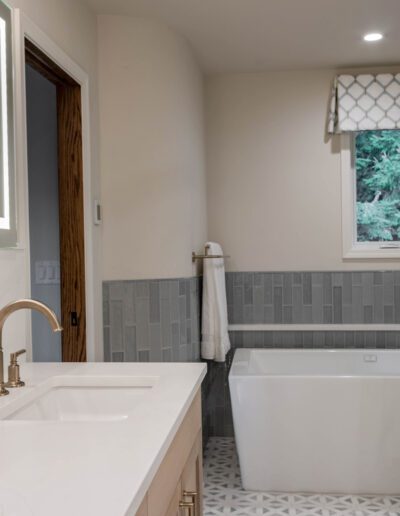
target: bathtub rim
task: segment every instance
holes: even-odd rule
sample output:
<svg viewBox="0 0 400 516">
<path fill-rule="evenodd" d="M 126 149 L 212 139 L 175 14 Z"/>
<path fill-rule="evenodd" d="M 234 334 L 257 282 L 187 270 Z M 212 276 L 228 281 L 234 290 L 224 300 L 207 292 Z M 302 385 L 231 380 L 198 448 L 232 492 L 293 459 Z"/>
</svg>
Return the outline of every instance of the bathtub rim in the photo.
<svg viewBox="0 0 400 516">
<path fill-rule="evenodd" d="M 304 354 L 324 353 L 328 355 L 343 354 L 354 354 L 358 355 L 379 354 L 398 354 L 400 360 L 400 349 L 361 348 L 353 349 L 349 349 L 299 348 L 235 348 L 234 354 L 228 376 L 229 381 L 239 378 L 257 379 L 264 378 L 279 378 L 286 379 L 293 378 L 304 379 L 308 378 L 319 379 L 382 379 L 400 379 L 400 363 L 398 373 L 383 373 L 367 374 L 363 373 L 355 374 L 349 374 L 331 373 L 327 374 L 319 373 L 303 373 L 295 374 L 266 372 L 264 373 L 253 373 L 249 371 L 250 356 L 253 351 L 271 354 L 289 354 L 294 352 Z"/>
</svg>

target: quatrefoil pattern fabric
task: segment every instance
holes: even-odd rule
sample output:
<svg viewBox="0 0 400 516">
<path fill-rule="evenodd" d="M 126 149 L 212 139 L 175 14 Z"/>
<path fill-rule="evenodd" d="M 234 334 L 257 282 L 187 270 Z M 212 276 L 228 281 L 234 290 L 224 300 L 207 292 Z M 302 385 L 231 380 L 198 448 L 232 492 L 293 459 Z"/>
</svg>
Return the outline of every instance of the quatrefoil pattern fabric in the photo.
<svg viewBox="0 0 400 516">
<path fill-rule="evenodd" d="M 336 133 L 371 130 L 400 129 L 400 73 L 396 74 L 385 74 L 339 75 L 335 79 L 332 91 L 330 110 L 328 121 L 328 133 Z"/>
</svg>

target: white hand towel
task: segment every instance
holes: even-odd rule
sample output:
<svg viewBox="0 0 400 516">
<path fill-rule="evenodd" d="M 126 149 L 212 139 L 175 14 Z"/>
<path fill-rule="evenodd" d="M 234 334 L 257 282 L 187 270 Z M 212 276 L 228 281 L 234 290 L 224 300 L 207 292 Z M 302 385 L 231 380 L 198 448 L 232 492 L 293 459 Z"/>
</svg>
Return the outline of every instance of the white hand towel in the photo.
<svg viewBox="0 0 400 516">
<path fill-rule="evenodd" d="M 203 282 L 202 323 L 202 340 L 201 353 L 203 359 L 212 360 L 219 362 L 224 362 L 228 351 L 231 347 L 228 332 L 228 324 L 224 261 L 223 257 L 216 259 L 204 259 Z M 209 249 L 208 253 L 211 255 L 223 255 L 222 247 L 218 243 L 208 242 Z"/>
</svg>

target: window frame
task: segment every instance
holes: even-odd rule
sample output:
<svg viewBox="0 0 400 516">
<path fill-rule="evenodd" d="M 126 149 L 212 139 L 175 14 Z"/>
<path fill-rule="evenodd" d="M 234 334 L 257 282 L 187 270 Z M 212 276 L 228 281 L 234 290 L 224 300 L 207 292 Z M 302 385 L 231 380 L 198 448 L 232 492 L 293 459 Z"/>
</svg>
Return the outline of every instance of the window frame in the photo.
<svg viewBox="0 0 400 516">
<path fill-rule="evenodd" d="M 6 120 L 0 116 L 1 132 L 0 130 L 1 147 L 5 146 L 7 149 L 7 155 L 0 156 L 3 163 L 3 167 L 7 170 L 7 175 L 0 178 L 3 183 L 4 200 L 3 203 L 7 211 L 2 218 L 0 215 L 0 249 L 14 248 L 18 246 L 17 234 L 16 191 L 15 152 L 14 119 L 14 96 L 13 63 L 14 56 L 13 47 L 13 17 L 12 10 L 1 1 L 0 4 L 0 16 L 5 25 L 5 35 L 0 34 L 6 44 L 6 49 L 3 44 L 0 49 L 0 65 L 3 69 L 2 76 L 6 78 L 0 85 L 0 101 L 1 105 L 0 114 L 1 115 L 6 111 Z M 4 68 L 5 66 L 6 74 L 4 74 Z M 5 55 L 1 55 L 4 51 Z M 4 56 L 6 60 L 4 63 Z"/>
<path fill-rule="evenodd" d="M 391 249 L 391 242 L 357 242 L 357 226 L 356 203 L 356 178 L 355 155 L 356 133 L 341 133 L 341 170 L 342 192 L 342 227 L 343 259 L 396 259 L 400 258 L 400 242 L 394 243 Z"/>
</svg>

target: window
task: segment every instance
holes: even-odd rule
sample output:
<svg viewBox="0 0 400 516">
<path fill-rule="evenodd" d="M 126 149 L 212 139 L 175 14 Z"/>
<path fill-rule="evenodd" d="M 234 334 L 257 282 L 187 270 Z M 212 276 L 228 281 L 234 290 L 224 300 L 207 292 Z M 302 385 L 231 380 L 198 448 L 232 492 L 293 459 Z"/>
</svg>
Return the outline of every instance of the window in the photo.
<svg viewBox="0 0 400 516">
<path fill-rule="evenodd" d="M 13 115 L 13 94 L 12 71 L 11 30 L 11 10 L 0 1 L 0 247 L 11 247 L 16 245 L 16 232 L 14 168 Z"/>
<path fill-rule="evenodd" d="M 400 130 L 373 130 L 358 132 L 342 136 L 343 145 L 342 160 L 344 258 L 391 258 L 400 256 Z"/>
</svg>

